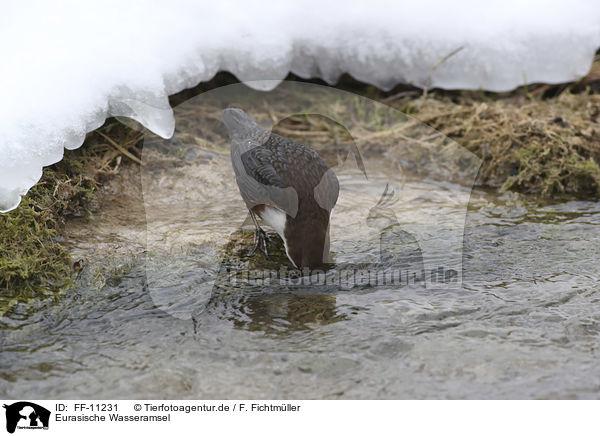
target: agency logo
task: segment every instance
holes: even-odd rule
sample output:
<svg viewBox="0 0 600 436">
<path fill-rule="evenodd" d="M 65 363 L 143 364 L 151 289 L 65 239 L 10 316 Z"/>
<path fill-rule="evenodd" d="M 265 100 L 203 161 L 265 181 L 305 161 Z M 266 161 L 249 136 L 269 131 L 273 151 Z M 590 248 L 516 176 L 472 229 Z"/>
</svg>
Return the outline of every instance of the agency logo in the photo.
<svg viewBox="0 0 600 436">
<path fill-rule="evenodd" d="M 31 402 L 21 401 L 8 405 L 2 405 L 6 410 L 6 429 L 10 434 L 14 433 L 16 429 L 48 429 L 51 412 L 43 407 Z"/>
</svg>

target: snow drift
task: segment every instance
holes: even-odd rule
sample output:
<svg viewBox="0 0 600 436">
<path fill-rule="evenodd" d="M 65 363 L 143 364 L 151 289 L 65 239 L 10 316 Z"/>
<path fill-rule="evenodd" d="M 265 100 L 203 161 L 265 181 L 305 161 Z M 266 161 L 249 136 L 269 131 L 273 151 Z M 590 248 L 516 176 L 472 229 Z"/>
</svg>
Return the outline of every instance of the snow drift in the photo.
<svg viewBox="0 0 600 436">
<path fill-rule="evenodd" d="M 586 74 L 600 42 L 600 3 L 591 0 L 507 1 L 480 2 L 468 0 L 449 2 L 441 0 L 387 2 L 310 1 L 276 4 L 221 1 L 208 3 L 179 0 L 167 2 L 150 0 L 131 2 L 105 1 L 27 1 L 2 6 L 0 17 L 0 212 L 16 208 L 22 195 L 39 180 L 43 167 L 61 160 L 64 150 L 80 147 L 86 133 L 100 126 L 108 116 L 129 116 L 164 138 L 172 134 L 175 122 L 166 96 L 211 78 L 220 70 L 230 71 L 242 81 L 257 80 L 252 86 L 268 90 L 291 71 L 302 77 L 319 77 L 333 84 L 343 72 L 387 90 L 400 82 L 422 86 L 503 91 L 531 82 L 555 83 L 574 80 Z M 442 59 L 457 49 L 461 49 L 441 64 Z"/>
</svg>

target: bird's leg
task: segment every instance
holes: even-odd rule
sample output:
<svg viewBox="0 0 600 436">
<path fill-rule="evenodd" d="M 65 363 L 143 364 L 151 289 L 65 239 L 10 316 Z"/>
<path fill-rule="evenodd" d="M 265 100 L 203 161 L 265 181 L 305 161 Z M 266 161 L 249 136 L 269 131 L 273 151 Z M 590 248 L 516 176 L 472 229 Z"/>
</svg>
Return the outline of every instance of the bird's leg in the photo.
<svg viewBox="0 0 600 436">
<path fill-rule="evenodd" d="M 255 244 L 252 250 L 249 255 L 250 256 L 254 255 L 259 246 L 266 256 L 268 256 L 267 245 L 267 241 L 268 239 L 266 234 L 259 225 L 256 218 L 254 212 L 250 209 L 250 214 L 252 219 L 255 226 Z"/>
</svg>

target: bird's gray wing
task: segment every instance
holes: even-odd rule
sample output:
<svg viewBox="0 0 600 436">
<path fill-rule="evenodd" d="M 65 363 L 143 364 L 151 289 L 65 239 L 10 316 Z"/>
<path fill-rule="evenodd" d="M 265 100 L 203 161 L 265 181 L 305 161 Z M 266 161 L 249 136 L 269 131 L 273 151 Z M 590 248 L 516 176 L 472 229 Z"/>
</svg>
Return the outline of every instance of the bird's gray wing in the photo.
<svg viewBox="0 0 600 436">
<path fill-rule="evenodd" d="M 256 147 L 244 152 L 241 156 L 241 160 L 245 170 L 253 179 L 264 185 L 271 187 L 285 188 L 286 187 L 278 174 L 272 164 L 273 155 L 272 151 L 264 147 Z"/>
<path fill-rule="evenodd" d="M 269 139 L 270 133 L 259 126 L 242 110 L 230 108 L 223 111 L 223 118 L 231 136 L 231 159 L 240 192 L 248 208 L 263 204 L 272 206 L 280 209 L 290 216 L 295 217 L 298 210 L 298 196 L 294 188 L 285 186 L 271 164 L 272 160 L 271 151 L 261 146 Z"/>
<path fill-rule="evenodd" d="M 269 205 L 280 209 L 290 216 L 295 217 L 298 209 L 298 197 L 295 189 L 284 185 L 279 176 L 271 164 L 271 152 L 267 149 L 261 146 L 257 146 L 232 159 L 236 176 L 236 180 L 243 198 L 249 208 L 262 204 Z"/>
</svg>

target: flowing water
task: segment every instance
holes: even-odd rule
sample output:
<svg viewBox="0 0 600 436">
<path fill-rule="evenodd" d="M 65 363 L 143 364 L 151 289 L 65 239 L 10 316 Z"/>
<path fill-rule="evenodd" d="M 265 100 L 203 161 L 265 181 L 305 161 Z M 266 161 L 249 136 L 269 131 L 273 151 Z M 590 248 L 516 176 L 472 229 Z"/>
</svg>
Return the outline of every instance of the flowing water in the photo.
<svg viewBox="0 0 600 436">
<path fill-rule="evenodd" d="M 600 202 L 571 201 L 543 206 L 511 193 L 500 196 L 425 177 L 413 178 L 399 174 L 393 160 L 365 157 L 368 181 L 355 169 L 339 170 L 341 194 L 332 219 L 332 251 L 336 263 L 389 266 L 386 256 L 401 245 L 412 244 L 428 280 L 394 285 L 297 287 L 276 283 L 248 286 L 205 279 L 221 271 L 218 252 L 248 217 L 235 186 L 227 156 L 217 150 L 199 149 L 183 154 L 186 165 L 145 165 L 151 177 L 133 175 L 107 195 L 101 215 L 72 222 L 66 242 L 75 256 L 87 259 L 74 287 L 55 299 L 19 304 L 1 318 L 0 396 L 7 398 L 327 398 L 600 398 Z M 429 281 L 430 272 L 440 265 L 457 274 L 451 284 Z M 382 207 L 383 192 L 392 185 L 396 199 Z M 275 268 L 288 260 L 272 246 Z M 253 270 L 252 260 L 241 267 Z"/>
<path fill-rule="evenodd" d="M 148 290 L 143 256 L 131 255 L 121 267 L 122 273 L 99 284 L 93 277 L 93 264 L 85 268 L 76 286 L 56 301 L 18 307 L 2 318 L 2 364 L 0 396 L 16 398 L 42 397 L 65 398 L 443 398 L 600 398 L 600 286 L 599 282 L 600 202 L 570 202 L 542 207 L 510 197 L 498 198 L 474 191 L 466 221 L 462 288 L 446 290 L 412 286 L 319 292 L 255 291 L 225 294 L 194 319 L 178 319 L 156 306 Z M 84 237 L 81 247 L 92 242 Z M 97 236 L 94 245 L 103 244 Z M 108 232 L 107 239 L 117 236 Z"/>
</svg>

